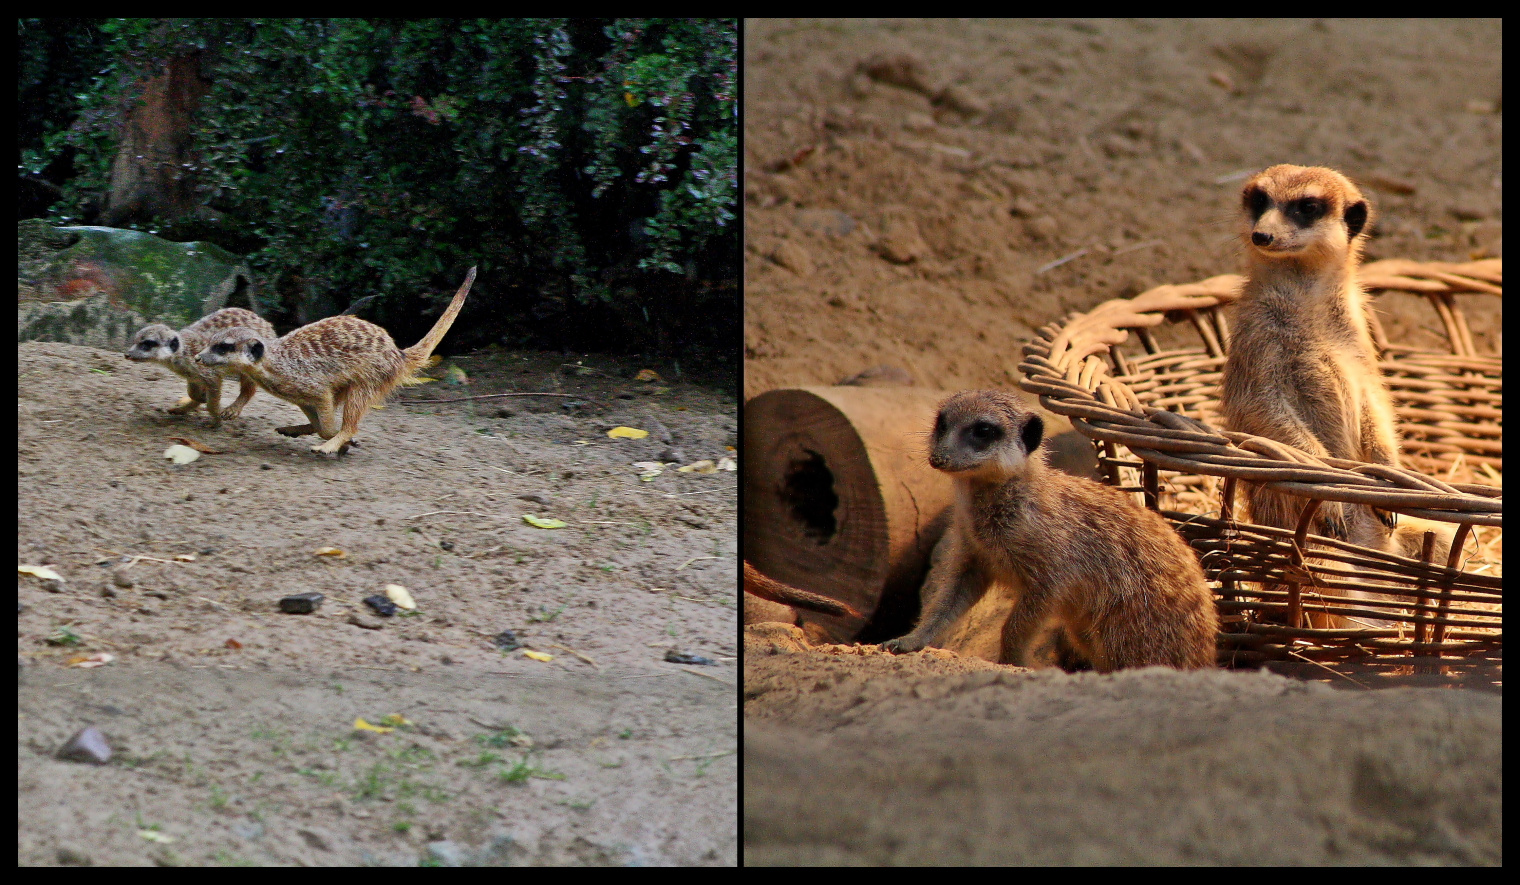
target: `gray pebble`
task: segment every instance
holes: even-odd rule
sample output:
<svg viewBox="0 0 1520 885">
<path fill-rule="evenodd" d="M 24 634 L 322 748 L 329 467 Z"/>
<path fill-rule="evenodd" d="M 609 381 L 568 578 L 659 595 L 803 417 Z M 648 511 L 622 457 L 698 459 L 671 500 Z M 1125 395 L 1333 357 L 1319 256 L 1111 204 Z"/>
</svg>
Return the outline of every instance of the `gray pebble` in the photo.
<svg viewBox="0 0 1520 885">
<path fill-rule="evenodd" d="M 86 726 L 73 735 L 58 752 L 58 757 L 66 760 L 96 764 L 106 764 L 112 758 L 112 751 L 104 735 L 95 726 Z"/>
<path fill-rule="evenodd" d="M 284 597 L 280 600 L 279 605 L 282 612 L 296 614 L 308 614 L 314 612 L 321 605 L 325 598 L 321 593 L 309 592 Z"/>
</svg>

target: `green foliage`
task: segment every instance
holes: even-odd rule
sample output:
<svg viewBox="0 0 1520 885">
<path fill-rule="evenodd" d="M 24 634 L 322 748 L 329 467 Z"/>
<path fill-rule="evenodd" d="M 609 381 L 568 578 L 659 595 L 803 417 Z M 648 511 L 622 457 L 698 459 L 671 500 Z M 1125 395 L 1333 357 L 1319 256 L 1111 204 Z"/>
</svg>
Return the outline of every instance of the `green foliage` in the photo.
<svg viewBox="0 0 1520 885">
<path fill-rule="evenodd" d="M 626 301 L 619 316 L 648 316 L 672 282 L 731 279 L 737 276 L 737 22 L 733 20 L 228 20 L 111 20 L 76 25 L 76 41 L 102 46 L 106 61 L 75 84 L 79 109 L 68 129 L 39 130 L 21 147 L 24 164 L 39 167 L 65 149 L 74 152 L 76 172 L 54 210 L 54 221 L 79 223 L 89 198 L 106 190 L 122 116 L 170 59 L 194 54 L 209 91 L 193 111 L 194 178 L 199 203 L 223 224 L 206 237 L 234 230 L 255 271 L 282 292 L 355 293 L 404 293 L 456 287 L 459 269 L 475 264 L 518 288 L 513 308 L 545 316 L 580 306 Z M 51 68 L 22 40 L 23 91 Z"/>
</svg>

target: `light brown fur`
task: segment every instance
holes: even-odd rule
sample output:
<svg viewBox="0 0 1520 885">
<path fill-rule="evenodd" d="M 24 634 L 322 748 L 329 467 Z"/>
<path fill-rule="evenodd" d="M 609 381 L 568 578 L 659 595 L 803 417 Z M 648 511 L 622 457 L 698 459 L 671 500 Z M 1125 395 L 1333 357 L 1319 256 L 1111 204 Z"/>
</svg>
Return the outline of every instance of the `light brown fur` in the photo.
<svg viewBox="0 0 1520 885">
<path fill-rule="evenodd" d="M 1371 206 L 1352 182 L 1329 168 L 1275 165 L 1252 177 L 1242 189 L 1243 239 L 1248 278 L 1236 308 L 1229 355 L 1223 370 L 1221 408 L 1226 428 L 1283 442 L 1312 455 L 1399 467 L 1400 459 L 1393 405 L 1379 369 L 1367 317 L 1367 297 L 1356 276 L 1372 219 Z M 1309 531 L 1379 550 L 1396 549 L 1407 553 L 1408 541 L 1394 533 L 1395 516 L 1363 506 L 1323 502 Z M 1250 519 L 1257 524 L 1295 530 L 1305 501 L 1247 484 Z M 1347 627 L 1349 621 L 1315 614 L 1314 626 Z"/>
<path fill-rule="evenodd" d="M 931 440 L 930 465 L 952 476 L 957 494 L 951 527 L 937 547 L 923 590 L 923 612 L 914 631 L 883 646 L 898 653 L 918 650 L 932 643 L 994 584 L 1023 587 L 1003 632 L 1003 662 L 1030 664 L 1040 651 L 1038 640 L 1053 619 L 1062 627 L 1073 651 L 1100 672 L 1152 665 L 1197 669 L 1214 667 L 1218 625 L 1214 602 L 1195 554 L 1159 515 L 1141 508 L 1118 490 L 1049 468 L 1039 447 L 1044 431 L 1042 419 L 1009 393 L 968 390 L 942 403 Z"/>
<path fill-rule="evenodd" d="M 850 606 L 829 597 L 796 588 L 767 577 L 745 561 L 743 565 L 743 587 L 745 591 L 765 599 L 785 605 L 839 617 L 860 617 Z"/>
<path fill-rule="evenodd" d="M 448 307 L 423 340 L 402 351 L 383 328 L 352 316 L 330 317 L 302 327 L 277 340 L 234 329 L 218 335 L 197 359 L 209 365 L 225 365 L 270 393 L 298 406 L 308 418 L 307 424 L 278 427 L 279 432 L 292 437 L 316 432 L 326 442 L 312 447 L 312 451 L 327 454 L 346 451 L 364 414 L 397 386 L 413 381 L 457 316 L 475 279 L 476 269 L 472 268 Z"/>
<path fill-rule="evenodd" d="M 199 362 L 194 358 L 209 345 L 212 338 L 227 329 L 244 328 L 256 335 L 274 338 L 276 332 L 269 323 L 252 312 L 241 308 L 225 308 L 210 314 L 184 329 L 176 331 L 163 324 L 152 324 L 139 331 L 124 356 L 127 360 L 157 363 L 181 376 L 187 383 L 187 395 L 168 411 L 173 414 L 187 414 L 205 405 L 213 426 L 237 417 L 256 392 L 256 385 L 247 379 L 239 378 L 239 397 L 223 411 L 220 406 L 222 381 L 227 372 Z"/>
</svg>

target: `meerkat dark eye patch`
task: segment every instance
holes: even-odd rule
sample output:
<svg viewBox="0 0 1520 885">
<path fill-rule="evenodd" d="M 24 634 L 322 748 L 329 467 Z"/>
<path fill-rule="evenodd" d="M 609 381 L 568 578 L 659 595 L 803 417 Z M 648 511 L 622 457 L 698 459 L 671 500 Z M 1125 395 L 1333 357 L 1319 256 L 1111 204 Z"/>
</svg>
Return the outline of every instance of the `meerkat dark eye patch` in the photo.
<svg viewBox="0 0 1520 885">
<path fill-rule="evenodd" d="M 168 348 L 171 352 L 177 352 L 181 346 L 177 336 L 168 340 L 167 344 Z"/>
<path fill-rule="evenodd" d="M 1031 453 L 1039 446 L 1043 438 L 1043 420 L 1039 415 L 1031 414 L 1020 432 L 1020 440 L 1026 453 Z"/>
<path fill-rule="evenodd" d="M 1306 197 L 1289 202 L 1285 214 L 1297 225 L 1301 227 L 1311 226 L 1327 213 L 1328 207 L 1323 199 L 1312 197 Z"/>
<path fill-rule="evenodd" d="M 255 340 L 249 344 L 249 355 L 251 360 L 256 361 L 262 359 L 264 352 L 264 347 L 261 341 Z"/>
<path fill-rule="evenodd" d="M 1344 215 L 1344 220 L 1348 230 L 1348 237 L 1355 238 L 1364 228 L 1368 219 L 1368 205 L 1363 201 L 1359 201 L 1346 208 Z"/>
<path fill-rule="evenodd" d="M 1243 202 L 1246 209 L 1253 218 L 1258 218 L 1266 211 L 1270 204 L 1270 198 L 1263 189 L 1252 187 L 1243 194 Z"/>
<path fill-rule="evenodd" d="M 973 423 L 966 431 L 967 438 L 971 445 L 979 450 L 984 449 L 1002 438 L 1003 433 L 1001 427 L 991 422 L 979 420 Z"/>
</svg>

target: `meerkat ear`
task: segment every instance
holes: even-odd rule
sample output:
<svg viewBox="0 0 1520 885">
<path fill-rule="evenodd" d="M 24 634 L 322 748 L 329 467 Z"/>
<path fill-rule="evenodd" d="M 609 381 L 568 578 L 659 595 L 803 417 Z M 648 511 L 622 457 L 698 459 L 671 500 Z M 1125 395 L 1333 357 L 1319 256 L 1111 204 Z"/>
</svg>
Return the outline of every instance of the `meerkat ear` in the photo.
<svg viewBox="0 0 1520 885">
<path fill-rule="evenodd" d="M 261 340 L 254 339 L 250 344 L 248 348 L 250 359 L 256 362 L 263 358 L 265 349 Z"/>
<path fill-rule="evenodd" d="M 1031 414 L 1020 431 L 1020 440 L 1026 453 L 1032 453 L 1040 444 L 1043 438 L 1043 419 L 1037 414 Z"/>
<path fill-rule="evenodd" d="M 172 352 L 178 352 L 180 345 L 178 335 L 174 336 L 171 336 L 167 342 L 168 349 Z"/>
<path fill-rule="evenodd" d="M 1344 220 L 1348 230 L 1348 238 L 1354 238 L 1359 235 L 1367 223 L 1369 211 L 1367 203 L 1363 201 L 1359 201 L 1347 207 L 1344 214 Z"/>
</svg>

